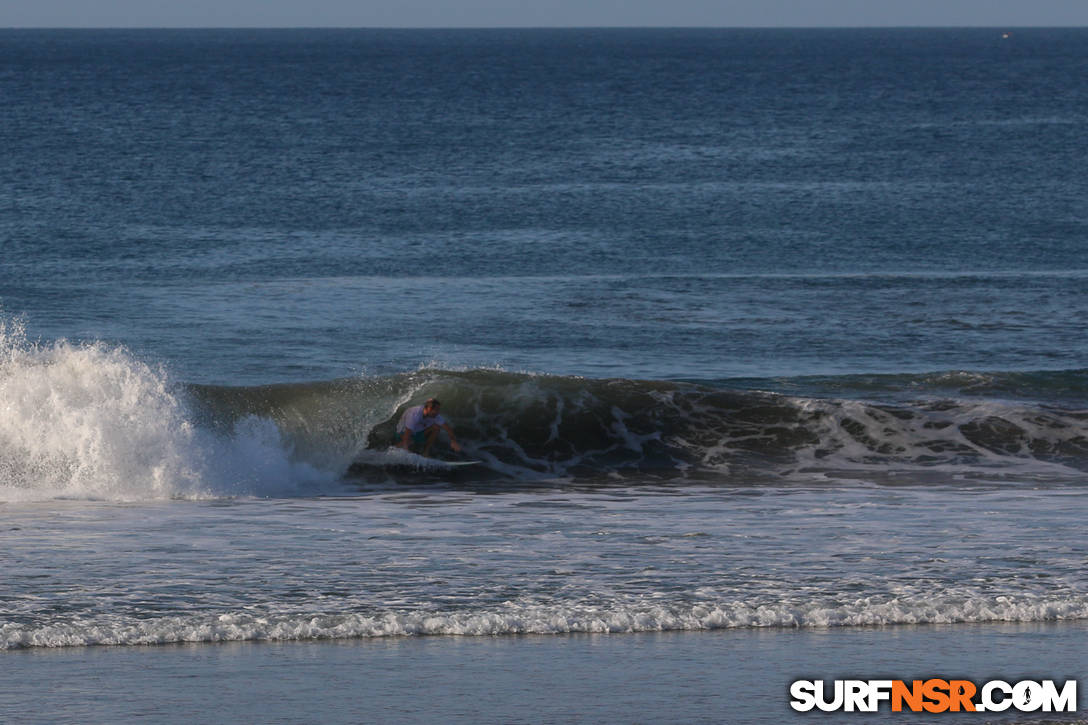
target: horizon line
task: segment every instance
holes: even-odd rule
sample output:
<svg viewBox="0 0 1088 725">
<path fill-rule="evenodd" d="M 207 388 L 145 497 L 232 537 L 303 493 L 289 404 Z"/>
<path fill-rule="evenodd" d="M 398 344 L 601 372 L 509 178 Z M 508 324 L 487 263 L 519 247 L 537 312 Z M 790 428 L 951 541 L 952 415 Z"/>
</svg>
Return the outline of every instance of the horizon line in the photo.
<svg viewBox="0 0 1088 725">
<path fill-rule="evenodd" d="M 1088 29 L 1088 25 L 808 25 L 800 26 L 778 25 L 543 25 L 519 25 L 409 26 L 405 25 L 373 26 L 284 25 L 134 26 L 103 25 L 61 26 L 16 25 L 12 26 L 0 26 L 0 31 L 13 30 L 186 30 L 424 30 L 614 30 L 864 30 L 868 29 L 901 30 L 934 30 L 969 29 L 1002 31 L 1033 30 Z"/>
</svg>

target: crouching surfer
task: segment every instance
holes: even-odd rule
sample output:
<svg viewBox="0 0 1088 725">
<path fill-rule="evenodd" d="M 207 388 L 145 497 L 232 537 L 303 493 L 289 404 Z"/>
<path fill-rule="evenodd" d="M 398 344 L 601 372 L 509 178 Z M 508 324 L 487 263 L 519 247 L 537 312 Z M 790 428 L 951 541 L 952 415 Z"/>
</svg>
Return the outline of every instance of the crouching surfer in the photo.
<svg viewBox="0 0 1088 725">
<path fill-rule="evenodd" d="M 422 455 L 428 456 L 440 430 L 445 430 L 449 436 L 450 446 L 453 451 L 460 452 L 461 448 L 451 427 L 439 413 L 441 402 L 431 397 L 422 405 L 409 408 L 402 415 L 396 427 L 396 445 L 408 451 L 414 443 L 424 445 Z"/>
</svg>

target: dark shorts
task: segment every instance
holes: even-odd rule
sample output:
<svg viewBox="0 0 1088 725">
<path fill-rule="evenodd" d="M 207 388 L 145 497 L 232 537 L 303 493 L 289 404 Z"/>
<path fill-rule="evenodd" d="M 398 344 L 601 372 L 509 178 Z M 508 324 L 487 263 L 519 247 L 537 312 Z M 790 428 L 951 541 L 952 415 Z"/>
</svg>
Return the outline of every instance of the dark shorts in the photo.
<svg viewBox="0 0 1088 725">
<path fill-rule="evenodd" d="M 426 431 L 413 432 L 411 438 L 411 442 L 417 444 L 424 444 L 426 441 Z M 395 434 L 394 439 L 394 445 L 399 445 L 403 438 L 403 432 L 399 434 Z"/>
</svg>

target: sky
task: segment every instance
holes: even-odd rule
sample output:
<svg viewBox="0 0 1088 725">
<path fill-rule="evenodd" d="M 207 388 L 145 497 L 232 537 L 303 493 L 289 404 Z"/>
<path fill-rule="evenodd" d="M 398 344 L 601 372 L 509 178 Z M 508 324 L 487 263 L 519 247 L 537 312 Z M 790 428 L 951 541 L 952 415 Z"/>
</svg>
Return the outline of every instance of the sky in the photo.
<svg viewBox="0 0 1088 725">
<path fill-rule="evenodd" d="M 736 27 L 970 26 L 1001 27 L 1050 26 L 1088 26 L 1088 0 L 534 0 L 0 0 L 0 27 L 494 27 L 663 26 Z"/>
</svg>

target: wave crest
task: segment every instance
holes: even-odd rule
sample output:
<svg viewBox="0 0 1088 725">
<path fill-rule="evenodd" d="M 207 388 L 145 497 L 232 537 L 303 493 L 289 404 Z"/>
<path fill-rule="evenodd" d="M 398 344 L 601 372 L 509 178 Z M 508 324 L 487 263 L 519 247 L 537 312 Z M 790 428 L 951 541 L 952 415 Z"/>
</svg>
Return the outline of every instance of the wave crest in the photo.
<svg viewBox="0 0 1088 725">
<path fill-rule="evenodd" d="M 391 376 L 250 387 L 178 385 L 162 370 L 139 360 L 122 347 L 103 343 L 29 342 L 21 325 L 0 319 L 0 495 L 9 500 L 61 497 L 119 499 L 253 495 L 311 495 L 341 490 L 343 474 L 399 479 L 404 472 L 403 457 L 389 451 L 395 422 L 406 406 L 439 396 L 469 456 L 485 463 L 460 475 L 521 480 L 739 481 L 748 483 L 814 475 L 863 475 L 876 478 L 907 472 L 917 481 L 932 474 L 978 478 L 1082 475 L 1088 468 L 1088 412 L 1062 407 L 1047 398 L 1057 390 L 1084 390 L 1086 371 L 1001 374 L 951 373 L 910 376 L 844 376 L 835 379 L 776 381 L 789 395 L 737 387 L 739 382 L 693 383 L 539 375 L 489 370 L 422 370 Z M 1020 399 L 992 398 L 976 391 L 982 379 L 984 391 L 1016 387 Z M 868 397 L 820 396 L 811 391 L 826 389 L 879 393 Z M 949 396 L 949 384 L 972 387 Z M 1043 402 L 1031 399 L 1034 384 Z M 440 466 L 430 475 L 449 475 Z"/>
<path fill-rule="evenodd" d="M 607 633 L 711 630 L 741 628 L 810 628 L 930 624 L 1069 621 L 1088 618 L 1088 602 L 1082 597 L 999 596 L 941 600 L 861 599 L 848 603 L 756 604 L 737 602 L 691 604 L 623 604 L 596 606 L 577 604 L 509 604 L 494 609 L 456 612 L 432 611 L 268 614 L 245 612 L 148 618 L 120 617 L 37 625 L 0 624 L 0 649 L 102 645 L 143 645 L 245 641 L 309 640 L 438 635 L 478 636 L 530 634 Z"/>
</svg>

